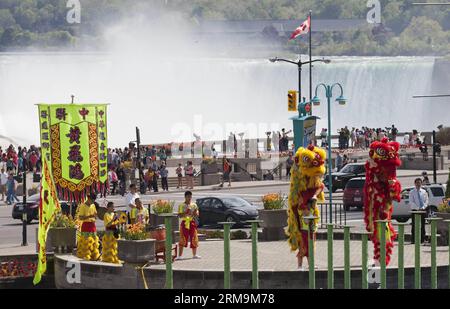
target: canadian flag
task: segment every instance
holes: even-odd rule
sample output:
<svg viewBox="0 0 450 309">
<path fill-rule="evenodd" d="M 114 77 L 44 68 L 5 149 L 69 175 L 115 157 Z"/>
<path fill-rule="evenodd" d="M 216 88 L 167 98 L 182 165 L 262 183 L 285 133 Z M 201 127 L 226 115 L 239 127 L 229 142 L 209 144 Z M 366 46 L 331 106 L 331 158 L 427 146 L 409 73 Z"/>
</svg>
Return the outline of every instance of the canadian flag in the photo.
<svg viewBox="0 0 450 309">
<path fill-rule="evenodd" d="M 292 34 L 289 40 L 293 40 L 294 39 L 300 35 L 308 33 L 310 29 L 310 17 L 308 17 L 308 19 L 301 24 Z"/>
</svg>

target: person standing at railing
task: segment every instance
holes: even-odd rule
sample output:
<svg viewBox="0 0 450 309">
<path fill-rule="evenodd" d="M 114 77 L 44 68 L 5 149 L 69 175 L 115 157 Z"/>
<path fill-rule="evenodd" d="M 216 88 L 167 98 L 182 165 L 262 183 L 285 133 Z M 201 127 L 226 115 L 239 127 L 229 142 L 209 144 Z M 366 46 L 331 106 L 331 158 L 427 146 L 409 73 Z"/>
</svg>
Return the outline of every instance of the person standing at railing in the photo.
<svg viewBox="0 0 450 309">
<path fill-rule="evenodd" d="M 194 185 L 194 179 L 193 181 L 194 173 L 194 169 L 192 161 L 188 161 L 187 165 L 185 168 L 185 173 L 187 185 L 186 183 L 186 189 L 193 189 Z"/>
<path fill-rule="evenodd" d="M 182 165 L 180 162 L 176 170 L 178 184 L 177 182 L 177 189 L 178 189 L 183 187 L 183 181 L 182 183 L 183 176 L 182 171 L 183 173 Z"/>
<path fill-rule="evenodd" d="M 231 177 L 232 165 L 230 161 L 224 155 L 223 160 L 223 174 L 221 186 L 222 187 L 224 186 L 224 182 L 227 181 L 228 181 L 229 185 L 227 186 L 231 187 Z"/>
<path fill-rule="evenodd" d="M 168 182 L 168 173 L 169 173 L 166 167 L 166 163 L 164 162 L 162 162 L 162 163 L 159 170 L 161 178 L 161 182 L 163 191 L 169 191 Z"/>
<path fill-rule="evenodd" d="M 426 211 L 428 204 L 428 194 L 426 190 L 422 188 L 423 181 L 418 177 L 415 181 L 415 187 L 409 193 L 409 201 L 412 210 Z M 425 216 L 423 213 L 421 216 L 421 243 L 423 243 L 425 238 Z M 414 215 L 412 215 L 411 239 L 413 245 L 415 242 L 415 226 L 416 224 Z"/>
<path fill-rule="evenodd" d="M 12 173 L 10 173 L 6 184 L 7 196 L 7 204 L 10 205 L 15 202 L 13 201 L 19 202 L 19 200 L 16 195 L 16 192 L 17 184 Z"/>
<path fill-rule="evenodd" d="M 287 158 L 286 163 L 286 176 L 287 180 L 289 180 L 291 175 L 291 169 L 294 163 L 293 155 L 291 151 L 289 154 L 288 160 Z M 280 171 L 281 173 L 281 168 Z"/>
<path fill-rule="evenodd" d="M 6 193 L 6 186 L 8 179 L 8 174 L 6 173 L 4 168 L 2 168 L 0 174 L 0 192 L 2 196 L 2 200 L 0 201 L 4 201 L 4 200 Z"/>
</svg>

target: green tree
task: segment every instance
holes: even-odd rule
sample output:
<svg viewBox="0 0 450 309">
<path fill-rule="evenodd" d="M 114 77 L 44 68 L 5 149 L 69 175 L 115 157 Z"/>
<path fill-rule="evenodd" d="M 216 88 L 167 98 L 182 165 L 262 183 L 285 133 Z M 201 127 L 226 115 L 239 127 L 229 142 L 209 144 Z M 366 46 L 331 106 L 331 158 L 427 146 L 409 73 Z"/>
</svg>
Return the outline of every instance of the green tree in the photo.
<svg viewBox="0 0 450 309">
<path fill-rule="evenodd" d="M 8 47 L 13 45 L 15 41 L 15 39 L 19 32 L 17 28 L 14 28 L 10 27 L 5 29 L 0 40 L 0 46 Z"/>
<path fill-rule="evenodd" d="M 16 22 L 13 16 L 9 10 L 7 9 L 0 9 L 0 27 L 1 27 L 5 28 L 14 26 L 16 23 Z"/>
<path fill-rule="evenodd" d="M 424 16 L 414 17 L 409 25 L 402 33 L 399 38 L 400 48 L 405 53 L 413 55 L 425 55 L 430 53 L 443 52 L 445 51 L 450 52 L 449 43 L 449 35 L 442 28 L 439 23 Z"/>
<path fill-rule="evenodd" d="M 23 29 L 27 29 L 32 30 L 34 25 L 36 22 L 38 18 L 36 11 L 34 11 L 30 9 L 23 6 L 19 7 L 21 8 L 18 8 L 15 15 L 16 21 Z"/>
</svg>

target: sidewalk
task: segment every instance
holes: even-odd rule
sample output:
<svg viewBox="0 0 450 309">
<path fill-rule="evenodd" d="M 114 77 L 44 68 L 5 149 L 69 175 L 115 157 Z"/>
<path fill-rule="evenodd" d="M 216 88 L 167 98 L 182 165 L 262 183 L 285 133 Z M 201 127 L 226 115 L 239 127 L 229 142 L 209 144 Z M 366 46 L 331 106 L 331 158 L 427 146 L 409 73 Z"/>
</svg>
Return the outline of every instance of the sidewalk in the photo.
<svg viewBox="0 0 450 309">
<path fill-rule="evenodd" d="M 37 254 L 36 251 L 36 243 L 30 243 L 29 241 L 28 246 L 23 246 L 22 247 L 20 243 L 8 244 L 0 244 L 0 258 L 5 256 L 26 255 L 32 255 Z"/>
</svg>

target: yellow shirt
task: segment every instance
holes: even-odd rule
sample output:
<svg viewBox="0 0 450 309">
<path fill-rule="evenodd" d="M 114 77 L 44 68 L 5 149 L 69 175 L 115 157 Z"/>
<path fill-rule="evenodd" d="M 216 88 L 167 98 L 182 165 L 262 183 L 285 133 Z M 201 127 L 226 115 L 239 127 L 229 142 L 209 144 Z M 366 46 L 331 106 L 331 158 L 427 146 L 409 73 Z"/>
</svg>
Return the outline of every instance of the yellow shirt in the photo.
<svg viewBox="0 0 450 309">
<path fill-rule="evenodd" d="M 94 215 L 97 216 L 97 211 L 94 204 L 92 204 L 89 206 L 84 203 L 83 203 L 79 205 L 78 210 L 78 216 L 90 216 Z M 88 218 L 90 219 L 81 220 L 80 218 L 80 221 L 85 222 L 94 222 L 97 220 L 94 218 Z"/>
<path fill-rule="evenodd" d="M 180 205 L 178 210 L 178 214 L 183 214 L 187 215 L 181 219 L 184 221 L 185 221 L 185 225 L 186 229 L 189 229 L 190 227 L 190 222 L 194 220 L 194 212 L 197 211 L 198 213 L 198 207 L 196 203 L 191 203 L 190 205 L 186 205 L 186 203 L 184 202 L 181 204 Z"/>
<path fill-rule="evenodd" d="M 130 219 L 137 219 L 138 222 L 146 223 L 146 218 L 150 217 L 149 216 L 148 210 L 145 208 L 140 209 L 134 208 L 131 211 L 130 215 Z"/>
<path fill-rule="evenodd" d="M 105 213 L 105 214 L 103 219 L 105 228 L 108 227 L 109 223 L 114 219 L 114 214 L 115 216 L 114 212 L 110 213 L 109 212 Z"/>
</svg>

